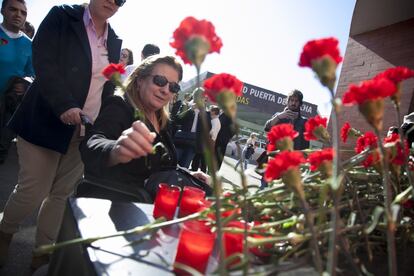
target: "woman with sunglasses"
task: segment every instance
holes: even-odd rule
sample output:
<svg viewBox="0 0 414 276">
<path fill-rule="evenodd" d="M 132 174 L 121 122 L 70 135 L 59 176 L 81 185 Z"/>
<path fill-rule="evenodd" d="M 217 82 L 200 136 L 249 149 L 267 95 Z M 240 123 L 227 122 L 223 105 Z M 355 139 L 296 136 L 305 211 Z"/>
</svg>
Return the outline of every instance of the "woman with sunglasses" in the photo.
<svg viewBox="0 0 414 276">
<path fill-rule="evenodd" d="M 144 183 L 150 176 L 169 169 L 175 169 L 177 166 L 176 151 L 171 138 L 168 105 L 174 96 L 181 89 L 178 83 L 182 78 L 183 70 L 181 64 L 172 56 L 155 55 L 146 59 L 135 70 L 126 81 L 126 93 L 130 96 L 118 95 L 111 97 L 104 102 L 100 114 L 90 132 L 87 139 L 81 145 L 81 153 L 85 166 L 85 180 L 78 186 L 77 195 L 90 197 L 105 198 L 113 200 L 148 202 L 152 200 L 145 189 Z M 141 120 L 137 120 L 133 106 L 129 102 L 128 98 L 132 100 L 141 112 Z M 193 175 L 203 181 L 207 181 L 207 175 L 199 172 Z M 157 147 L 153 153 L 153 146 L 161 142 L 164 147 Z"/>
</svg>

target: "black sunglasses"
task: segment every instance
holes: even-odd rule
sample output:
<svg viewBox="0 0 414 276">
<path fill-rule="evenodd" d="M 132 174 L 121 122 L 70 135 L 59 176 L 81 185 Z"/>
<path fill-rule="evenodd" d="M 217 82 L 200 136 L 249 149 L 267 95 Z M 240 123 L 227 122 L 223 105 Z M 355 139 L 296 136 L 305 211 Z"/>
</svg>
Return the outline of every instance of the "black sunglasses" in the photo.
<svg viewBox="0 0 414 276">
<path fill-rule="evenodd" d="M 115 0 L 115 4 L 119 7 L 121 7 L 125 4 L 126 0 Z"/>
<path fill-rule="evenodd" d="M 169 84 L 169 91 L 172 93 L 178 93 L 181 89 L 179 84 L 175 82 L 169 82 L 167 78 L 165 76 L 157 75 L 152 75 L 153 79 L 152 80 L 154 84 L 160 87 L 164 87 L 165 85 Z"/>
</svg>

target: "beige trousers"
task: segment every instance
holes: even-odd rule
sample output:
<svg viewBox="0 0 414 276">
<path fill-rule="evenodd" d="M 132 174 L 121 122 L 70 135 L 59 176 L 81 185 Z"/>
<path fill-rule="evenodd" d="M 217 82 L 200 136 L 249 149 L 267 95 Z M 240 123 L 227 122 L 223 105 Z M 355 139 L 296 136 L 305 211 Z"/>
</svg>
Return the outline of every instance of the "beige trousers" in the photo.
<svg viewBox="0 0 414 276">
<path fill-rule="evenodd" d="M 30 215 L 40 206 L 37 222 L 36 242 L 36 246 L 53 243 L 56 240 L 61 223 L 67 198 L 73 193 L 76 184 L 83 174 L 83 165 L 78 147 L 81 140 L 77 134 L 72 139 L 67 153 L 63 155 L 54 151 L 32 144 L 19 137 L 17 143 L 17 150 L 19 158 L 19 165 L 18 182 L 8 200 L 5 207 L 3 219 L 0 225 L 0 230 L 6 233 L 14 233 L 18 231 L 20 225 L 24 219 Z"/>
</svg>

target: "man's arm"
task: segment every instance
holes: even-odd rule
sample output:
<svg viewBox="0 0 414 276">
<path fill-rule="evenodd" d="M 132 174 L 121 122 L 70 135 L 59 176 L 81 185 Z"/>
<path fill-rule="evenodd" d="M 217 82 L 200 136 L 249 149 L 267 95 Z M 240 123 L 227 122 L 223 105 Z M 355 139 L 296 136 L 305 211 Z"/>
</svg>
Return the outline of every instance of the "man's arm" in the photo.
<svg viewBox="0 0 414 276">
<path fill-rule="evenodd" d="M 60 55 L 64 55 L 59 44 L 61 37 L 66 34 L 60 33 L 62 21 L 62 16 L 66 16 L 64 12 L 60 9 L 61 8 L 54 6 L 42 22 L 33 43 L 33 65 L 35 69 L 37 81 L 42 85 L 40 92 L 42 95 L 49 103 L 57 117 L 66 111 L 72 108 L 80 108 L 72 95 L 72 91 L 67 88 L 69 87 L 65 82 L 64 75 L 58 63 L 60 59 Z"/>
<path fill-rule="evenodd" d="M 264 127 L 264 131 L 268 132 L 269 130 L 270 132 L 271 127 L 279 123 L 280 121 L 279 116 L 278 118 L 279 112 L 275 113 L 272 117 L 272 118 L 267 121 L 266 122 Z"/>
</svg>

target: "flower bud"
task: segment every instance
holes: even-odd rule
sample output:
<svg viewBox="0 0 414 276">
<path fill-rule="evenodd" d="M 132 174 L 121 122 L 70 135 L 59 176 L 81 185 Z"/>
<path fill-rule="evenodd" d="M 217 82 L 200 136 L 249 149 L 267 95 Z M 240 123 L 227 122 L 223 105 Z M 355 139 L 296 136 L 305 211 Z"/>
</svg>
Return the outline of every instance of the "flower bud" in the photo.
<svg viewBox="0 0 414 276">
<path fill-rule="evenodd" d="M 197 67 L 200 68 L 200 67 L 204 60 L 210 49 L 210 43 L 206 40 L 204 36 L 201 36 L 195 35 L 185 43 L 185 51 L 186 55 L 191 62 Z"/>
<path fill-rule="evenodd" d="M 376 130 L 381 131 L 383 127 L 384 102 L 384 100 L 382 99 L 379 99 L 375 100 L 369 100 L 361 104 L 359 104 L 359 110 L 364 116 L 369 124 L 375 128 Z"/>
</svg>

